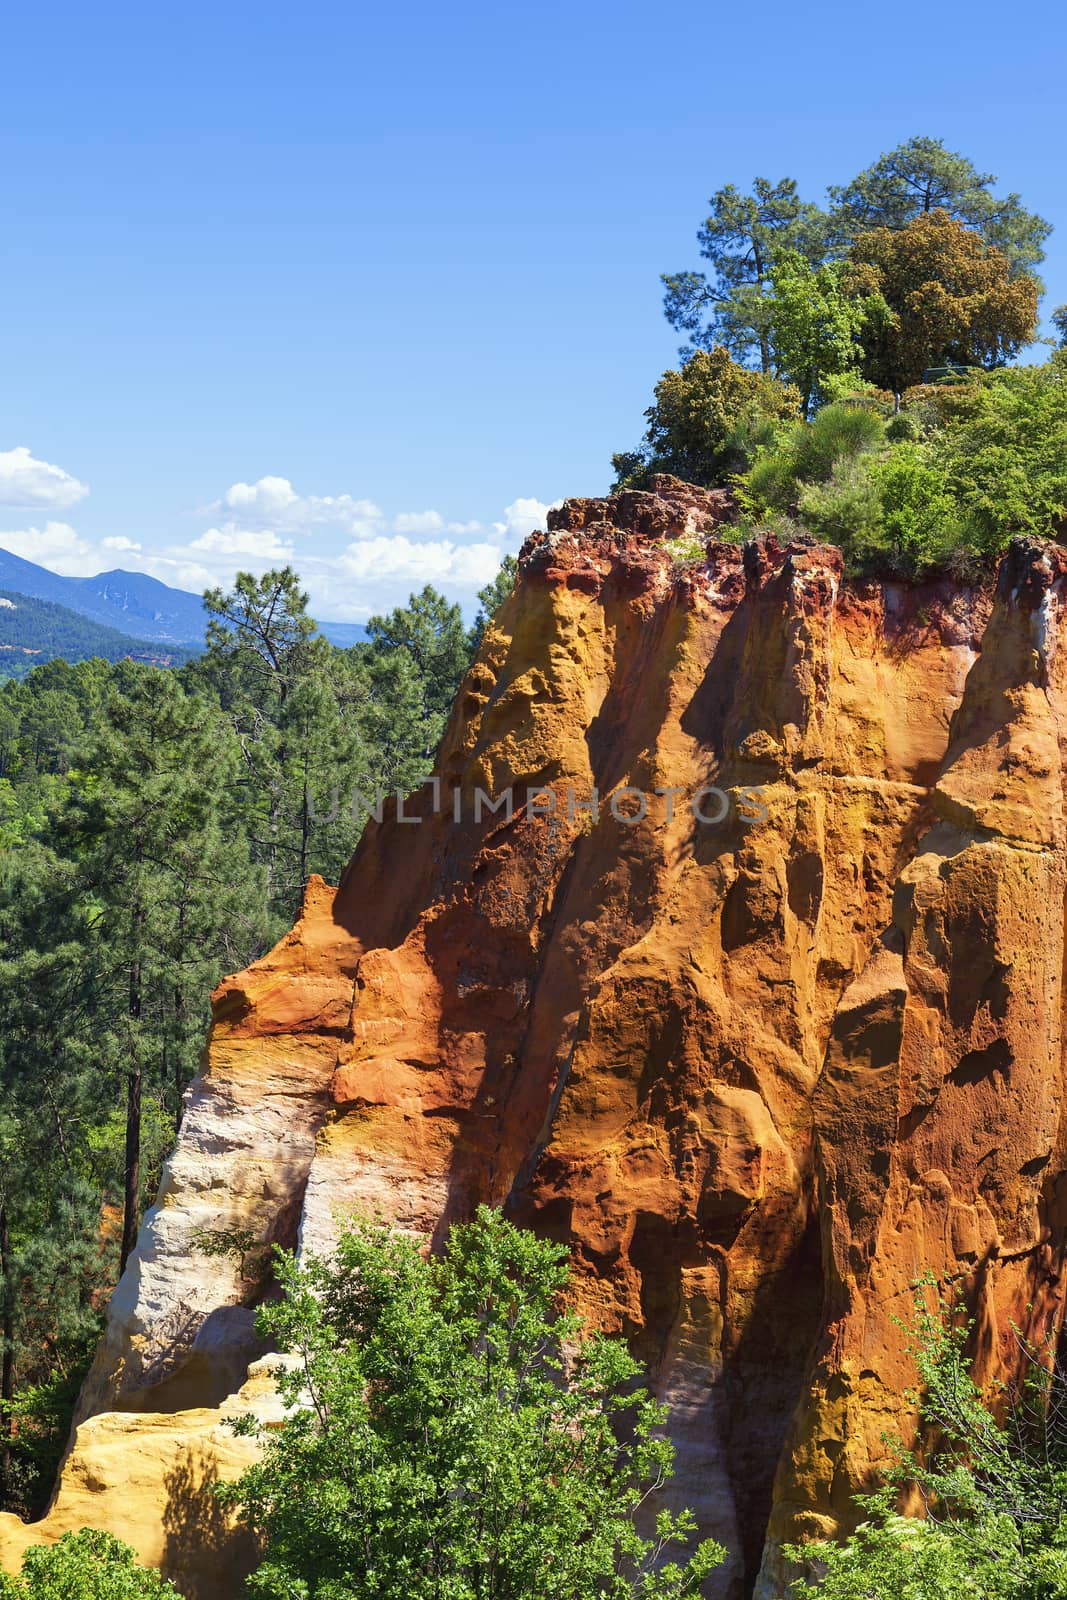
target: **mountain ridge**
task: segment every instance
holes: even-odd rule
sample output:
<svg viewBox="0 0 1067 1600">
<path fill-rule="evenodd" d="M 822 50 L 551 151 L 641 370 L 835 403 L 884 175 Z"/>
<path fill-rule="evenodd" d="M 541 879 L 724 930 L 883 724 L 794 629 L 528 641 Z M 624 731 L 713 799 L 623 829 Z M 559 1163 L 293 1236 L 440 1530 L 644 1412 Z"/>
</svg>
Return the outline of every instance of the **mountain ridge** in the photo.
<svg viewBox="0 0 1067 1600">
<path fill-rule="evenodd" d="M 63 576 L 0 547 L 0 591 L 60 605 L 103 627 L 114 629 L 141 643 L 159 643 L 195 650 L 203 649 L 206 623 L 203 601 L 199 595 L 173 587 L 152 576 L 117 568 L 84 578 Z M 367 634 L 360 624 L 316 620 L 320 631 L 332 643 L 343 648 L 361 642 Z"/>
</svg>

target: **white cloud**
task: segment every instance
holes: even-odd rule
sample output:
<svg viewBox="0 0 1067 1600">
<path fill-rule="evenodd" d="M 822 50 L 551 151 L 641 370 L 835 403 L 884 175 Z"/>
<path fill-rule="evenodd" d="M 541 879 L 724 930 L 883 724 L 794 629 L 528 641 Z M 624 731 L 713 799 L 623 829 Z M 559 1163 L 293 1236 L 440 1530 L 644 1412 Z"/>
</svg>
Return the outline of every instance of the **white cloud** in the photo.
<svg viewBox="0 0 1067 1600">
<path fill-rule="evenodd" d="M 443 532 L 445 528 L 445 519 L 435 509 L 421 512 L 400 513 L 393 519 L 391 525 L 395 532 L 402 535 L 410 534 L 427 536 Z"/>
<path fill-rule="evenodd" d="M 240 569 L 258 573 L 286 564 L 294 565 L 311 596 L 313 614 L 329 619 L 357 621 L 406 601 L 411 591 L 431 582 L 473 612 L 475 592 L 494 576 L 505 553 L 515 552 L 531 529 L 544 525 L 548 504 L 533 497 L 516 497 L 494 521 L 454 520 L 434 507 L 388 514 L 372 500 L 347 494 L 325 496 L 301 494 L 288 478 L 269 474 L 252 483 L 235 482 L 202 513 L 201 532 L 181 543 L 151 544 L 118 534 L 90 541 L 65 522 L 49 520 L 0 537 L 1 546 L 64 575 L 91 575 L 117 564 L 148 573 L 177 588 L 196 592 L 215 585 L 229 586 Z M 0 458 L 28 494 L 30 482 L 51 486 L 50 493 L 85 493 L 85 488 L 59 469 L 35 461 L 22 448 Z"/>
<path fill-rule="evenodd" d="M 221 527 L 209 529 L 192 541 L 188 548 L 195 551 L 228 558 L 237 557 L 269 566 L 276 562 L 286 563 L 293 558 L 295 547 L 272 530 L 244 530 L 232 522 Z"/>
<path fill-rule="evenodd" d="M 88 487 L 58 466 L 33 458 L 28 447 L 18 446 L 8 451 L 0 451 L 0 504 L 16 507 L 40 507 L 66 509 L 84 498 L 89 492 Z"/>
<path fill-rule="evenodd" d="M 438 510 L 403 511 L 389 517 L 374 501 L 345 494 L 333 496 L 301 495 L 287 478 L 269 474 L 252 483 L 236 482 L 220 498 L 205 508 L 205 513 L 218 516 L 223 526 L 254 531 L 270 529 L 289 534 L 306 534 L 315 528 L 334 527 L 353 538 L 373 540 L 389 533 L 417 539 L 462 538 L 495 538 L 517 546 L 534 527 L 543 526 L 548 504 L 531 497 L 519 497 L 506 508 L 501 519 L 487 528 L 480 520 L 451 521 Z"/>
<path fill-rule="evenodd" d="M 230 486 L 221 498 L 206 508 L 208 513 L 225 516 L 227 523 L 255 530 L 267 527 L 292 533 L 309 531 L 312 527 L 333 525 L 357 535 L 366 527 L 381 522 L 383 513 L 373 501 L 349 496 L 302 496 L 295 491 L 289 479 L 269 474 L 252 483 L 238 482 Z"/>
<path fill-rule="evenodd" d="M 516 543 L 520 542 L 536 529 L 544 529 L 548 511 L 562 502 L 545 503 L 531 497 L 520 497 L 507 506 L 503 514 L 503 521 L 495 522 L 493 528 L 500 537 Z"/>
<path fill-rule="evenodd" d="M 462 546 L 448 540 L 414 542 L 401 534 L 380 536 L 355 542 L 344 551 L 337 563 L 343 573 L 356 582 L 398 580 L 421 586 L 427 583 L 476 589 L 490 580 L 500 566 L 501 552 L 498 546 L 482 542 Z"/>
<path fill-rule="evenodd" d="M 253 484 L 239 482 L 231 486 L 218 504 L 238 514 L 251 514 L 261 519 L 283 517 L 291 513 L 293 506 L 300 502 L 289 480 L 275 476 L 265 476 Z"/>
<path fill-rule="evenodd" d="M 50 520 L 41 527 L 35 526 L 15 531 L 0 531 L 0 548 L 65 576 L 90 576 L 100 570 L 99 552 L 69 524 Z"/>
</svg>

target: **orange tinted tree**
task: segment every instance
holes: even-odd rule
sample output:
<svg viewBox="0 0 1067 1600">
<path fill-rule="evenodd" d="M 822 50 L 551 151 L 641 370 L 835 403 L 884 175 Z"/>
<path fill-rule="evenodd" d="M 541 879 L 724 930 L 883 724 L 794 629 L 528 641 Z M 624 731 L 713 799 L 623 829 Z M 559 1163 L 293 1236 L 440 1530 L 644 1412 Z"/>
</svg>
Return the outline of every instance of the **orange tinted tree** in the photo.
<svg viewBox="0 0 1067 1600">
<path fill-rule="evenodd" d="M 879 227 L 859 236 L 849 253 L 870 290 L 879 290 L 894 315 L 865 341 L 864 376 L 877 385 L 898 393 L 921 381 L 925 370 L 948 363 L 989 368 L 1005 363 L 1035 336 L 1037 325 L 1038 285 L 1027 272 L 1012 278 L 1007 256 L 940 208 L 917 217 L 902 228 Z"/>
</svg>

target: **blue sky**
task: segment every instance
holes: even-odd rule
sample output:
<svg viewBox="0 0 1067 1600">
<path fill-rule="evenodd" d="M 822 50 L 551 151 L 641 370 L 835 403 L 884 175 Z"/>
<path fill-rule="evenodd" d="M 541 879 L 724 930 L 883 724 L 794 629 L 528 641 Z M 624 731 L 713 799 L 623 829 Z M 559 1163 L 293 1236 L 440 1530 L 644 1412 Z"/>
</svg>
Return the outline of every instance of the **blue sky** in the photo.
<svg viewBox="0 0 1067 1600">
<path fill-rule="evenodd" d="M 320 614 L 358 620 L 430 580 L 469 605 L 474 588 L 557 496 L 604 491 L 612 451 L 636 443 L 652 386 L 678 343 L 661 316 L 659 272 L 698 264 L 694 233 L 716 186 L 791 173 L 813 200 L 913 133 L 928 133 L 965 152 L 1057 225 L 1045 269 L 1048 308 L 1067 299 L 1067 229 L 1061 99 L 1067 56 L 1059 8 L 899 2 L 895 7 L 599 3 L 277 3 L 75 4 L 25 0 L 6 9 L 0 43 L 0 151 L 3 163 L 0 453 L 22 449 L 0 477 L 0 544 L 68 573 L 137 566 L 187 588 L 292 558 Z"/>
</svg>

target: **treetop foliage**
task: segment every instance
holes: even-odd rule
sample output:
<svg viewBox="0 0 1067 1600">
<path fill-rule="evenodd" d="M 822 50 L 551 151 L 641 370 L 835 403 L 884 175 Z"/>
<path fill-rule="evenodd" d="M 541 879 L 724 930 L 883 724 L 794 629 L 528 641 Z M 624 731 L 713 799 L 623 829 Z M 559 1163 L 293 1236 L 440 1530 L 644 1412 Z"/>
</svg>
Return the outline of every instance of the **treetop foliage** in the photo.
<svg viewBox="0 0 1067 1600">
<path fill-rule="evenodd" d="M 134 1552 L 115 1537 L 99 1530 L 86 1529 L 63 1535 L 54 1545 L 31 1548 L 26 1553 L 22 1573 L 16 1578 L 0 1572 L 0 1600 L 160 1600 L 177 1599 L 179 1592 L 155 1571 L 138 1565 Z"/>
<path fill-rule="evenodd" d="M 1034 337 L 1037 327 L 1037 282 L 1026 272 L 1012 276 L 1007 257 L 942 209 L 934 209 L 895 229 L 884 225 L 861 234 L 851 246 L 850 259 L 856 267 L 870 269 L 872 287 L 881 295 L 890 315 L 863 325 L 861 370 L 869 382 L 898 394 L 921 382 L 925 369 L 944 363 L 992 369 L 1003 365 Z"/>
<path fill-rule="evenodd" d="M 1008 276 L 1041 286 L 1034 275 L 1052 226 L 1024 208 L 1017 193 L 998 198 L 992 192 L 996 177 L 977 171 L 971 162 L 933 138 L 917 137 L 887 153 L 845 185 L 828 190 L 829 206 L 823 209 L 800 198 L 795 180 L 757 178 L 748 194 L 729 184 L 712 196 L 709 214 L 697 232 L 700 253 L 710 270 L 664 274 L 666 319 L 688 338 L 679 355 L 685 361 L 697 350 L 721 344 L 734 358 L 807 387 L 790 360 L 790 349 L 776 345 L 776 310 L 773 299 L 776 263 L 797 258 L 813 270 L 837 260 L 865 258 L 859 241 L 876 230 L 902 231 L 938 211 L 1005 263 Z M 895 315 L 909 314 L 906 298 L 883 291 Z M 928 366 L 941 359 L 932 349 Z M 857 339 L 861 356 L 865 341 Z"/>
<path fill-rule="evenodd" d="M 1062 349 L 1041 366 L 1010 365 L 1037 334 L 1040 283 L 1034 274 L 1051 228 L 1013 193 L 998 198 L 995 178 L 934 138 L 916 137 L 887 153 L 845 185 L 829 189 L 826 210 L 804 202 L 793 179 L 757 180 L 749 194 L 730 184 L 716 193 L 697 237 L 710 270 L 665 276 L 667 320 L 689 337 L 679 370 L 665 373 L 656 385 L 641 446 L 613 457 L 617 485 L 641 486 L 659 471 L 737 492 L 740 537 L 767 528 L 792 539 L 817 538 L 840 544 L 850 573 L 918 579 L 939 568 L 970 582 L 988 568 L 1014 534 L 1060 535 L 1067 527 L 1067 376 Z M 1067 348 L 1067 306 L 1051 318 Z"/>
<path fill-rule="evenodd" d="M 829 187 L 831 237 L 852 244 L 858 235 L 876 228 L 903 229 L 916 219 L 939 210 L 981 236 L 985 243 L 998 249 L 1008 261 L 1013 274 L 1032 272 L 1044 259 L 1044 245 L 1052 230 L 1050 222 L 1026 210 L 1017 192 L 998 198 L 991 192 L 998 181 L 996 175 L 979 172 L 967 158 L 946 148 L 942 141 L 919 135 L 881 156 L 847 185 Z"/>
<path fill-rule="evenodd" d="M 221 1492 L 265 1543 L 265 1558 L 248 1583 L 252 1595 L 332 1600 L 675 1600 L 698 1595 L 702 1581 L 725 1553 L 711 1541 L 695 1544 L 693 1516 L 651 1510 L 648 1499 L 672 1474 L 673 1450 L 661 1431 L 665 1412 L 638 1383 L 640 1371 L 621 1341 L 586 1334 L 564 1300 L 568 1279 L 566 1250 L 515 1228 L 483 1206 L 470 1223 L 452 1228 L 443 1257 L 426 1257 L 414 1240 L 379 1225 L 357 1221 L 343 1231 L 334 1261 L 281 1262 L 284 1299 L 260 1310 L 259 1329 L 300 1360 L 278 1378 L 289 1411 L 283 1428 L 265 1431 L 263 1459 Z M 671 1553 L 694 1545 L 684 1563 Z M 634 1519 L 648 1507 L 646 1531 Z M 250 1418 L 241 1431 L 258 1431 Z"/>
</svg>

